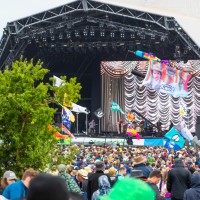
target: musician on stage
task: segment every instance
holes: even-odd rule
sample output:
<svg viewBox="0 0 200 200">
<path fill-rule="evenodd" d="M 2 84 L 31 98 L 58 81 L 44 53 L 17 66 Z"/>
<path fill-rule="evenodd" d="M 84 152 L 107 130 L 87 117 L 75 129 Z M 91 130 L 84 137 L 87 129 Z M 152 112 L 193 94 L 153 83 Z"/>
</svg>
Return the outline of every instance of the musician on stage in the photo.
<svg viewBox="0 0 200 200">
<path fill-rule="evenodd" d="M 156 124 L 157 128 L 157 132 L 156 136 L 158 137 L 162 137 L 162 124 L 160 120 L 161 119 L 159 119 Z"/>
<path fill-rule="evenodd" d="M 124 131 L 124 123 L 122 119 L 120 119 L 117 123 L 117 128 L 118 134 L 122 134 Z"/>
<path fill-rule="evenodd" d="M 148 135 L 148 127 L 149 125 L 147 120 L 146 119 L 142 119 L 142 121 L 140 123 L 142 127 L 145 137 L 146 136 Z"/>
<path fill-rule="evenodd" d="M 89 130 L 88 131 L 90 135 L 95 134 L 95 128 L 96 124 L 93 118 L 89 123 Z"/>
</svg>

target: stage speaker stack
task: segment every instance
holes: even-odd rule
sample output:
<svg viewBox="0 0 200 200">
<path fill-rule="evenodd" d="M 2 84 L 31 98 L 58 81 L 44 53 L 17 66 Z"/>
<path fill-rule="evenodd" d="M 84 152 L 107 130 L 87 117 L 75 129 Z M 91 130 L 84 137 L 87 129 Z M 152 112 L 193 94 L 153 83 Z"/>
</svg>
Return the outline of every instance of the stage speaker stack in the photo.
<svg viewBox="0 0 200 200">
<path fill-rule="evenodd" d="M 196 135 L 200 141 L 200 116 L 197 116 L 196 123 Z"/>
</svg>

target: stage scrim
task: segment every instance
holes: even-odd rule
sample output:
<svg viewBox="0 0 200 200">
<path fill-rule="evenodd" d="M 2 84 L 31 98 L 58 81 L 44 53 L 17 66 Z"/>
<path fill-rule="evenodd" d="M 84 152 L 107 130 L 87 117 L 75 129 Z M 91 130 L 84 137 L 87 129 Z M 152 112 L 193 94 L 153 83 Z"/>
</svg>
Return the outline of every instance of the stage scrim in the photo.
<svg viewBox="0 0 200 200">
<path fill-rule="evenodd" d="M 111 101 L 115 101 L 122 109 L 126 113 L 134 109 L 143 115 L 153 123 L 156 123 L 160 118 L 163 125 L 163 130 L 168 129 L 171 120 L 175 124 L 177 124 L 181 117 L 185 120 L 189 127 L 192 132 L 195 132 L 196 119 L 200 114 L 200 77 L 198 76 L 191 79 L 188 84 L 188 90 L 189 94 L 187 98 L 176 97 L 150 89 L 149 89 L 144 86 L 142 86 L 143 78 L 137 77 L 130 72 L 134 69 L 144 74 L 145 74 L 147 70 L 149 62 L 147 61 L 129 61 L 124 62 L 120 61 L 109 62 L 103 61 L 105 62 L 101 62 L 101 72 L 102 76 L 101 83 L 101 94 L 102 98 L 101 101 L 102 109 L 105 114 L 104 118 L 102 118 L 101 127 L 101 131 L 112 132 L 117 132 L 117 123 L 120 119 L 124 120 L 124 116 L 122 114 L 111 111 Z M 178 63 L 172 62 L 173 65 L 175 65 L 181 69 L 191 67 L 194 72 L 200 67 L 200 60 L 190 60 L 185 64 L 182 62 Z M 185 116 L 180 116 L 180 102 L 185 103 L 187 106 L 189 114 Z"/>
</svg>

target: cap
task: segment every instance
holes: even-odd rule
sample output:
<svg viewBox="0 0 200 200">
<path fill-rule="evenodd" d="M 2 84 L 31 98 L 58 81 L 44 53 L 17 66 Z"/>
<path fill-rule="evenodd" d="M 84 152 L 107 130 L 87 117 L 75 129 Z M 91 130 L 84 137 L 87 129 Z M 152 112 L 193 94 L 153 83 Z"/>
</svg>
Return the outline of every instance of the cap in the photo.
<svg viewBox="0 0 200 200">
<path fill-rule="evenodd" d="M 139 178 L 146 178 L 143 173 L 142 170 L 132 170 L 130 174 L 130 177 Z"/>
<path fill-rule="evenodd" d="M 3 178 L 5 178 L 9 180 L 15 179 L 16 181 L 17 179 L 16 174 L 12 171 L 6 171 L 3 176 Z"/>
<path fill-rule="evenodd" d="M 67 168 L 68 167 L 64 164 L 60 164 L 59 166 L 58 164 L 58 171 L 61 172 L 65 172 Z"/>
<path fill-rule="evenodd" d="M 73 169 L 74 170 L 79 170 L 79 167 L 78 166 L 74 166 Z"/>
</svg>

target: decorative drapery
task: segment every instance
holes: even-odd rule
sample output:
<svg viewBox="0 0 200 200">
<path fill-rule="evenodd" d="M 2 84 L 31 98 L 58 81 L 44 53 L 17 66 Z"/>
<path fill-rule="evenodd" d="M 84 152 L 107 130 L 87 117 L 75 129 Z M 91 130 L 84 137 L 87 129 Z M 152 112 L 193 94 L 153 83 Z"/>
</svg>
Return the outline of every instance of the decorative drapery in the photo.
<svg viewBox="0 0 200 200">
<path fill-rule="evenodd" d="M 124 118 L 124 116 L 118 113 L 113 112 L 110 108 L 111 102 L 113 100 L 119 104 L 119 105 L 126 113 L 134 109 L 138 112 L 143 115 L 153 123 L 155 123 L 160 119 L 163 125 L 163 130 L 168 129 L 171 121 L 176 124 L 183 118 L 191 131 L 194 132 L 196 123 L 196 117 L 200 115 L 200 77 L 194 77 L 189 81 L 188 88 L 189 94 L 187 98 L 174 97 L 170 95 L 154 91 L 143 86 L 142 85 L 143 79 L 135 76 L 130 73 L 133 68 L 145 74 L 147 70 L 148 66 L 148 61 L 131 61 L 129 62 L 123 62 L 125 67 L 129 69 L 129 73 L 127 76 L 126 73 L 122 74 L 116 78 L 110 76 L 112 76 L 110 72 L 108 74 L 105 70 L 102 74 L 102 108 L 105 114 L 104 118 L 102 120 L 102 131 L 116 131 L 116 125 L 118 120 Z M 189 111 L 189 114 L 185 116 L 180 116 L 180 102 L 186 104 Z M 189 61 L 193 71 L 197 71 L 200 67 L 200 60 L 195 60 L 193 61 Z M 177 64 L 181 69 L 189 65 L 182 62 Z M 114 62 L 107 62 L 106 65 L 110 63 L 114 64 Z M 121 66 L 123 68 L 122 63 Z"/>
</svg>

